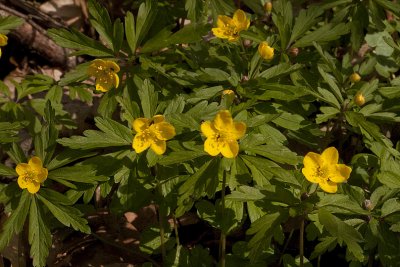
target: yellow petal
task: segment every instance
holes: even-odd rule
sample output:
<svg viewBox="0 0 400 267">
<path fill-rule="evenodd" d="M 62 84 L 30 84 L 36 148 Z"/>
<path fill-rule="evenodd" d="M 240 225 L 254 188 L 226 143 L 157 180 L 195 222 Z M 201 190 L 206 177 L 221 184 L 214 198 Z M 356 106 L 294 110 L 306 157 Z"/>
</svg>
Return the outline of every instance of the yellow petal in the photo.
<svg viewBox="0 0 400 267">
<path fill-rule="evenodd" d="M 92 61 L 92 62 L 89 66 L 87 70 L 88 75 L 97 77 L 96 76 L 98 75 L 99 67 L 101 67 L 105 68 L 105 62 L 103 60 L 99 59 L 96 59 Z"/>
<path fill-rule="evenodd" d="M 161 155 L 165 153 L 166 149 L 166 141 L 162 140 L 159 140 L 155 139 L 151 144 L 151 148 L 157 155 Z"/>
<path fill-rule="evenodd" d="M 227 39 L 231 36 L 229 35 L 227 35 L 225 30 L 224 30 L 220 28 L 212 28 L 212 33 L 213 31 L 214 36 L 219 37 L 217 38 Z"/>
<path fill-rule="evenodd" d="M 319 185 L 323 191 L 327 192 L 328 193 L 336 193 L 337 191 L 337 184 L 333 182 L 329 181 L 324 181 L 326 180 L 319 182 Z"/>
<path fill-rule="evenodd" d="M 8 37 L 6 35 L 2 34 L 0 34 L 0 46 L 4 46 L 7 45 L 8 41 Z"/>
<path fill-rule="evenodd" d="M 242 138 L 246 132 L 246 128 L 247 128 L 245 123 L 241 122 L 237 122 L 235 123 L 234 124 L 234 129 L 235 131 L 233 133 L 234 137 L 236 140 Z"/>
<path fill-rule="evenodd" d="M 211 156 L 215 156 L 219 154 L 220 152 L 219 146 L 217 140 L 215 138 L 211 138 L 211 136 L 209 139 L 208 137 L 204 143 L 204 151 L 211 155 Z"/>
<path fill-rule="evenodd" d="M 30 192 L 28 193 L 34 194 L 38 192 L 40 188 L 40 183 L 32 182 L 33 183 L 28 183 L 27 188 L 27 190 Z"/>
<path fill-rule="evenodd" d="M 42 183 L 47 179 L 48 173 L 48 172 L 47 168 L 42 168 L 40 172 L 38 173 L 37 174 L 37 182 Z"/>
<path fill-rule="evenodd" d="M 165 121 L 165 117 L 162 115 L 154 115 L 152 119 L 155 124 L 158 123 L 164 122 Z"/>
<path fill-rule="evenodd" d="M 37 173 L 41 171 L 43 164 L 42 166 L 42 162 L 40 158 L 36 156 L 32 157 L 29 161 L 28 164 L 35 173 Z"/>
<path fill-rule="evenodd" d="M 103 83 L 96 83 L 96 89 L 97 91 L 106 92 L 110 90 L 112 88 L 108 87 L 110 86 Z"/>
<path fill-rule="evenodd" d="M 258 51 L 261 57 L 266 60 L 268 61 L 272 59 L 274 55 L 274 50 L 273 48 L 269 46 L 267 42 L 263 42 L 259 44 Z"/>
<path fill-rule="evenodd" d="M 336 164 L 338 163 L 339 155 L 337 149 L 334 147 L 329 147 L 322 152 L 321 157 L 325 165 L 326 164 Z"/>
<path fill-rule="evenodd" d="M 304 158 L 303 161 L 304 168 L 315 169 L 320 168 L 322 164 L 322 160 L 321 155 L 318 154 L 313 152 L 308 152 Z"/>
<path fill-rule="evenodd" d="M 151 140 L 143 135 L 143 133 L 140 133 L 136 134 L 133 140 L 133 142 L 132 146 L 136 153 L 140 153 L 149 148 L 151 144 Z"/>
<path fill-rule="evenodd" d="M 114 72 L 116 72 L 116 73 L 120 71 L 120 67 L 119 66 L 116 62 L 108 60 L 107 60 L 105 61 L 104 62 L 104 66 L 109 69 L 110 69 Z"/>
<path fill-rule="evenodd" d="M 219 15 L 217 21 L 217 28 L 221 28 L 222 29 L 226 27 L 233 26 L 235 25 L 232 19 L 232 18 L 229 17 L 224 15 Z"/>
<path fill-rule="evenodd" d="M 349 177 L 352 170 L 352 169 L 344 164 L 336 164 L 336 166 L 333 166 L 332 170 L 329 176 L 329 180 L 336 183 L 342 183 L 346 181 Z"/>
<path fill-rule="evenodd" d="M 0 47 L 0 58 L 2 55 L 2 51 Z"/>
<path fill-rule="evenodd" d="M 138 133 L 143 131 L 149 128 L 150 120 L 146 118 L 138 118 L 134 120 L 132 124 L 134 130 Z"/>
<path fill-rule="evenodd" d="M 212 121 L 206 121 L 201 124 L 201 132 L 207 137 L 212 137 L 216 134 L 217 134 L 216 130 L 213 126 L 211 122 Z"/>
<path fill-rule="evenodd" d="M 229 111 L 227 110 L 222 110 L 218 112 L 213 122 L 214 122 L 214 127 L 219 131 L 223 130 L 226 131 L 233 128 L 233 120 L 231 115 Z"/>
<path fill-rule="evenodd" d="M 221 145 L 220 146 L 221 153 L 224 157 L 229 158 L 233 158 L 237 156 L 239 151 L 239 146 L 237 142 L 238 141 L 231 141 L 229 142 L 225 142 Z"/>
<path fill-rule="evenodd" d="M 23 189 L 27 188 L 28 186 L 28 184 L 24 178 L 23 180 L 23 176 L 19 176 L 17 180 L 17 182 L 20 188 Z"/>
<path fill-rule="evenodd" d="M 16 167 L 15 169 L 18 175 L 20 176 L 25 174 L 26 173 L 24 172 L 31 171 L 31 167 L 26 163 L 19 163 Z"/>
<path fill-rule="evenodd" d="M 316 170 L 312 168 L 302 168 L 302 172 L 305 177 L 309 182 L 314 183 L 319 183 L 323 180 L 321 178 L 316 175 Z"/>
<path fill-rule="evenodd" d="M 176 135 L 175 128 L 170 124 L 166 122 L 160 122 L 162 123 L 157 123 L 149 127 L 154 129 L 154 133 L 158 140 L 168 140 L 172 138 Z"/>
<path fill-rule="evenodd" d="M 112 83 L 116 89 L 117 87 L 118 89 L 119 83 L 119 76 L 115 73 L 113 73 L 112 76 L 113 80 Z"/>
<path fill-rule="evenodd" d="M 238 32 L 243 31 L 241 30 L 246 30 L 248 29 L 250 24 L 250 20 L 248 19 L 247 18 L 245 12 L 239 9 L 234 13 L 233 18 L 233 20 L 236 26 Z"/>
</svg>

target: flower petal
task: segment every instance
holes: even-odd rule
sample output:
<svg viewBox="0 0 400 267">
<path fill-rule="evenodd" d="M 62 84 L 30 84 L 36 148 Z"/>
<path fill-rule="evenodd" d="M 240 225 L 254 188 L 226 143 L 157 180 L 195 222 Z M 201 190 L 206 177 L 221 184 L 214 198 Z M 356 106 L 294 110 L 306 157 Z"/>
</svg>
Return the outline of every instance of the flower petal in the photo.
<svg viewBox="0 0 400 267">
<path fill-rule="evenodd" d="M 315 170 L 321 167 L 323 162 L 322 161 L 321 155 L 313 152 L 308 152 L 305 156 L 303 160 L 304 168 L 315 169 Z"/>
<path fill-rule="evenodd" d="M 231 36 L 229 35 L 227 35 L 225 30 L 220 28 L 212 28 L 212 32 L 214 36 L 219 37 L 217 38 L 227 39 Z"/>
<path fill-rule="evenodd" d="M 105 64 L 104 60 L 98 59 L 96 59 L 92 61 L 92 62 L 89 66 L 87 70 L 88 75 L 96 77 L 98 76 L 99 68 L 100 67 L 105 68 Z"/>
<path fill-rule="evenodd" d="M 220 152 L 219 143 L 218 145 L 217 139 L 210 137 L 206 139 L 204 143 L 204 151 L 211 155 L 211 156 L 215 156 L 219 154 Z"/>
<path fill-rule="evenodd" d="M 31 170 L 31 167 L 26 163 L 19 163 L 16 167 L 15 169 L 18 175 L 20 176 L 26 174 L 24 173 Z"/>
<path fill-rule="evenodd" d="M 133 129 L 138 133 L 139 133 L 149 128 L 150 120 L 146 118 L 136 118 L 132 123 Z"/>
<path fill-rule="evenodd" d="M 149 148 L 151 144 L 151 140 L 148 138 L 141 132 L 136 134 L 133 140 L 133 142 L 132 146 L 136 153 L 140 153 Z"/>
<path fill-rule="evenodd" d="M 222 110 L 217 113 L 215 118 L 213 122 L 215 128 L 220 131 L 221 130 L 225 130 L 232 129 L 233 127 L 233 120 L 231 114 L 228 110 Z"/>
<path fill-rule="evenodd" d="M 114 72 L 118 72 L 120 71 L 120 67 L 119 66 L 116 62 L 109 60 L 105 60 L 104 62 L 104 66 L 109 69 L 113 71 Z"/>
<path fill-rule="evenodd" d="M 29 192 L 30 193 L 34 194 L 38 192 L 40 188 L 40 183 L 32 182 L 33 183 L 28 183 L 27 188 L 27 189 Z"/>
<path fill-rule="evenodd" d="M 248 19 L 247 18 L 245 12 L 239 9 L 234 13 L 233 18 L 233 22 L 235 23 L 237 31 L 239 32 L 243 30 L 247 30 L 248 29 L 250 24 L 250 20 Z"/>
<path fill-rule="evenodd" d="M 8 37 L 6 35 L 2 34 L 0 34 L 0 46 L 4 46 L 7 45 L 8 41 Z"/>
<path fill-rule="evenodd" d="M 217 132 L 215 128 L 214 128 L 212 123 L 210 122 L 212 121 L 206 121 L 201 124 L 201 132 L 207 137 L 212 137 L 217 134 Z"/>
<path fill-rule="evenodd" d="M 316 175 L 316 169 L 312 168 L 302 168 L 302 172 L 305 177 L 309 182 L 314 183 L 320 183 L 322 180 L 322 178 Z"/>
<path fill-rule="evenodd" d="M 112 73 L 112 79 L 113 79 L 112 83 L 116 89 L 117 87 L 118 89 L 119 83 L 119 77 L 116 73 Z"/>
<path fill-rule="evenodd" d="M 28 187 L 28 183 L 27 182 L 23 177 L 24 176 L 20 175 L 17 180 L 17 182 L 20 188 L 23 189 L 27 188 Z"/>
<path fill-rule="evenodd" d="M 239 146 L 236 140 L 234 141 L 224 142 L 220 147 L 221 153 L 224 157 L 229 158 L 233 158 L 237 156 L 239 151 Z"/>
<path fill-rule="evenodd" d="M 329 147 L 322 152 L 321 157 L 325 165 L 326 164 L 338 164 L 339 154 L 336 148 L 334 147 Z"/>
<path fill-rule="evenodd" d="M 36 176 L 37 182 L 42 183 L 46 180 L 48 175 L 48 171 L 47 168 L 42 168 L 40 172 L 38 173 L 37 174 L 37 178 Z"/>
<path fill-rule="evenodd" d="M 162 123 L 157 123 L 149 127 L 152 129 L 154 129 L 154 133 L 158 140 L 168 140 L 174 137 L 176 134 L 174 126 L 166 122 L 160 122 Z"/>
<path fill-rule="evenodd" d="M 324 181 L 326 180 L 319 182 L 319 185 L 323 191 L 327 192 L 328 193 L 336 193 L 337 191 L 337 184 L 333 182 L 329 181 Z"/>
<path fill-rule="evenodd" d="M 352 170 L 351 168 L 344 164 L 335 164 L 337 165 L 333 167 L 329 177 L 329 180 L 336 183 L 342 183 L 346 181 L 349 177 Z"/>
<path fill-rule="evenodd" d="M 158 123 L 164 122 L 165 121 L 165 117 L 162 115 L 155 115 L 154 117 L 153 115 L 152 121 L 153 119 L 153 123 L 157 124 Z"/>
<path fill-rule="evenodd" d="M 235 25 L 232 18 L 229 17 L 225 15 L 219 15 L 217 21 L 217 28 L 223 29 L 230 26 L 234 26 Z"/>
<path fill-rule="evenodd" d="M 106 92 L 110 90 L 112 88 L 107 84 L 106 84 L 98 82 L 97 84 L 96 82 L 96 89 L 97 91 Z"/>
<path fill-rule="evenodd" d="M 166 141 L 164 140 L 156 140 L 158 139 L 154 140 L 153 141 L 151 144 L 151 148 L 157 155 L 161 155 L 165 153 L 166 149 Z"/>
<path fill-rule="evenodd" d="M 36 156 L 34 156 L 29 160 L 28 164 L 35 173 L 36 173 L 40 172 L 43 167 L 42 162 L 40 158 Z"/>
<path fill-rule="evenodd" d="M 246 124 L 242 122 L 235 122 L 234 125 L 234 129 L 233 133 L 234 137 L 236 140 L 242 138 L 246 132 L 246 128 L 247 128 Z"/>
</svg>

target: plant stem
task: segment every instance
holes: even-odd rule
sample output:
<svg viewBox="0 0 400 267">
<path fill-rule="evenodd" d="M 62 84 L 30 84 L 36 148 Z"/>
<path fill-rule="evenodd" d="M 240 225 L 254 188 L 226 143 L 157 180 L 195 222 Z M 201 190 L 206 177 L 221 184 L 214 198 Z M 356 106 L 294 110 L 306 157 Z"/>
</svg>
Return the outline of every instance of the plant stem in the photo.
<svg viewBox="0 0 400 267">
<path fill-rule="evenodd" d="M 300 267 L 303 267 L 304 261 L 304 217 L 302 217 L 300 224 L 300 236 L 299 240 L 300 258 Z"/>
<path fill-rule="evenodd" d="M 283 249 L 282 254 L 280 258 L 279 263 L 278 265 L 281 266 L 283 259 L 284 254 L 287 248 L 287 246 L 288 246 L 294 232 L 294 229 L 292 229 L 286 242 Z"/>
<path fill-rule="evenodd" d="M 163 222 L 163 218 L 159 205 L 158 212 L 160 232 L 160 240 L 161 244 L 162 260 L 165 265 L 166 257 L 166 252 L 165 245 L 164 234 L 165 232 Z"/>
<path fill-rule="evenodd" d="M 224 229 L 221 229 L 220 248 L 220 265 L 221 267 L 225 267 L 225 263 L 226 245 L 226 235 L 224 231 Z M 226 170 L 224 170 L 223 173 L 223 177 L 221 195 L 221 215 L 222 219 L 224 217 L 225 207 L 225 197 L 226 177 Z"/>
<path fill-rule="evenodd" d="M 179 236 L 177 224 L 177 220 L 175 216 L 175 214 L 173 214 L 174 228 L 175 235 L 176 239 L 176 243 L 179 248 L 180 245 Z"/>
</svg>

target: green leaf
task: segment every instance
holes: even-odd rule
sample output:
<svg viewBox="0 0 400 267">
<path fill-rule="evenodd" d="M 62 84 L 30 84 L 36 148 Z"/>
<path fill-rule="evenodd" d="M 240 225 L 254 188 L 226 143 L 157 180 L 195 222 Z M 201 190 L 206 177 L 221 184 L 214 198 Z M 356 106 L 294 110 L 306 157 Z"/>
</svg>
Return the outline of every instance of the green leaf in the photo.
<svg viewBox="0 0 400 267">
<path fill-rule="evenodd" d="M 328 211 L 324 209 L 319 209 L 318 214 L 319 220 L 321 223 L 332 236 L 337 238 L 339 244 L 342 244 L 342 241 L 346 243 L 348 251 L 354 255 L 358 261 L 362 262 L 364 259 L 363 250 L 358 243 L 363 242 L 363 237 L 358 231 L 348 224 L 342 221 L 333 215 Z"/>
<path fill-rule="evenodd" d="M 203 6 L 203 1 L 201 0 L 185 0 L 185 9 L 187 12 L 187 18 L 193 22 L 197 22 L 199 19 L 202 13 L 204 7 Z"/>
<path fill-rule="evenodd" d="M 202 156 L 207 155 L 204 151 L 174 151 L 164 156 L 159 160 L 156 162 L 162 165 L 167 166 L 173 164 L 178 164 L 195 159 Z"/>
<path fill-rule="evenodd" d="M 306 10 L 302 9 L 299 13 L 298 17 L 296 18 L 294 26 L 292 31 L 291 36 L 289 43 L 290 44 L 302 36 L 313 26 L 320 20 L 317 18 L 323 14 L 323 9 L 313 6 Z"/>
<path fill-rule="evenodd" d="M 359 204 L 352 200 L 350 198 L 348 195 L 338 194 L 324 194 L 324 195 L 321 199 L 317 205 L 318 208 L 323 208 L 333 213 L 354 214 L 367 215 L 370 213 L 369 212 L 363 209 Z"/>
<path fill-rule="evenodd" d="M 276 162 L 286 164 L 296 165 L 302 162 L 302 157 L 298 156 L 295 152 L 290 151 L 289 149 L 282 145 L 268 144 L 269 145 L 254 146 L 246 147 L 242 147 L 243 150 L 249 151 L 268 158 Z"/>
<path fill-rule="evenodd" d="M 45 217 L 46 217 L 41 206 L 37 202 L 36 197 L 33 197 L 30 208 L 29 225 L 29 242 L 31 246 L 30 255 L 33 259 L 33 266 L 37 267 L 46 266 L 46 261 L 49 254 L 49 250 L 52 244 L 52 239 L 50 230 L 46 222 Z"/>
<path fill-rule="evenodd" d="M 71 31 L 64 29 L 52 29 L 48 30 L 49 36 L 59 45 L 63 47 L 79 50 L 73 54 L 77 55 L 89 55 L 95 57 L 113 57 L 113 52 L 109 49 L 104 46 L 100 43 L 90 38 L 76 30 L 72 28 Z"/>
<path fill-rule="evenodd" d="M 80 150 L 64 149 L 62 152 L 52 159 L 52 161 L 46 166 L 49 171 L 62 167 L 70 163 L 80 159 L 93 156 L 97 154 L 96 152 L 95 152 Z"/>
<path fill-rule="evenodd" d="M 324 71 L 322 67 L 319 64 L 318 69 L 318 70 L 324 80 L 329 86 L 331 89 L 331 91 L 335 96 L 339 103 L 343 103 L 343 97 L 341 93 L 341 91 L 337 84 L 337 82 L 334 77 Z"/>
<path fill-rule="evenodd" d="M 336 246 L 337 242 L 337 238 L 328 236 L 329 237 L 321 238 L 322 241 L 318 244 L 315 247 L 310 257 L 310 259 L 313 259 L 319 256 L 324 254 L 325 252 L 333 250 Z"/>
<path fill-rule="evenodd" d="M 65 146 L 69 147 L 73 149 L 89 149 L 102 147 L 123 146 L 131 145 L 133 138 L 132 133 L 130 129 L 117 122 L 107 118 L 103 118 L 97 117 L 95 119 L 96 125 L 99 129 L 103 131 L 87 130 L 84 132 L 84 136 L 73 136 L 70 138 L 62 138 L 57 140 L 57 142 Z"/>
<path fill-rule="evenodd" d="M 24 21 L 22 18 L 14 16 L 3 16 L 1 17 L 0 18 L 0 33 L 5 34 L 7 34 L 9 31 L 18 27 L 24 23 Z"/>
<path fill-rule="evenodd" d="M 76 230 L 85 233 L 90 234 L 90 228 L 87 224 L 87 220 L 81 217 L 82 213 L 77 209 L 72 207 L 59 205 L 60 204 L 55 204 L 51 202 L 45 198 L 40 195 L 37 195 L 38 199 L 45 204 L 50 211 L 57 219 L 59 221 L 67 227 L 71 227 Z"/>
<path fill-rule="evenodd" d="M 77 165 L 70 167 L 64 167 L 53 170 L 49 172 L 48 177 L 49 179 L 64 180 L 77 182 L 84 183 L 95 183 L 99 181 L 107 181 L 108 177 L 101 175 L 97 175 L 97 170 L 94 166 L 90 165 Z"/>
<path fill-rule="evenodd" d="M 109 47 L 113 47 L 113 32 L 112 23 L 108 12 L 106 8 L 105 8 L 98 2 L 94 0 L 90 0 L 89 2 L 88 0 L 88 10 L 91 17 L 90 21 L 92 25 L 100 35 L 103 40 L 107 43 Z"/>
<path fill-rule="evenodd" d="M 39 192 L 37 193 L 40 195 L 51 202 L 52 203 L 56 203 L 62 205 L 73 205 L 74 203 L 67 197 L 65 195 L 51 189 L 45 188 L 41 188 Z"/>
<path fill-rule="evenodd" d="M 388 216 L 392 214 L 400 211 L 400 205 L 399 201 L 395 198 L 391 198 L 391 199 L 386 200 L 383 204 L 381 208 L 381 216 L 384 217 Z"/>
<path fill-rule="evenodd" d="M 136 49 L 136 47 L 140 46 L 142 41 L 148 32 L 154 21 L 157 16 L 157 2 L 154 0 L 147 0 L 141 4 L 138 11 L 134 38 L 134 44 L 133 48 L 135 48 L 133 50 L 131 45 L 132 54 L 133 52 L 134 54 Z"/>
<path fill-rule="evenodd" d="M 15 170 L 0 163 L 0 176 L 17 176 L 17 174 Z"/>
<path fill-rule="evenodd" d="M 280 63 L 280 64 L 267 69 L 258 75 L 261 77 L 267 80 L 269 80 L 273 78 L 275 78 L 275 79 L 280 77 L 285 76 L 293 72 L 295 72 L 304 67 L 302 66 L 304 65 L 298 64 L 291 65 L 287 63 Z"/>
<path fill-rule="evenodd" d="M 314 42 L 318 42 L 320 44 L 324 43 L 338 39 L 341 35 L 344 35 L 348 33 L 350 29 L 349 28 L 346 24 L 342 23 L 335 25 L 331 23 L 329 23 L 308 34 L 307 34 L 301 38 L 293 44 L 293 47 L 303 47 L 312 46 Z"/>
<path fill-rule="evenodd" d="M 19 203 L 16 209 L 12 213 L 10 217 L 4 222 L 0 236 L 0 251 L 3 251 L 10 241 L 14 233 L 17 234 L 21 232 L 23 228 L 29 209 L 32 197 L 32 196 L 27 190 L 23 190 Z"/>
<path fill-rule="evenodd" d="M 126 38 L 132 54 L 135 54 L 136 52 L 136 37 L 135 22 L 133 14 L 129 11 L 127 11 L 124 24 L 125 26 L 125 30 Z"/>
<path fill-rule="evenodd" d="M 154 85 L 151 83 L 149 79 L 145 79 L 142 84 L 142 86 L 138 86 L 139 89 L 138 92 L 141 102 L 142 110 L 143 108 L 144 117 L 148 118 L 152 118 L 155 114 L 156 109 L 157 107 L 158 99 L 158 95 L 155 91 Z"/>
</svg>

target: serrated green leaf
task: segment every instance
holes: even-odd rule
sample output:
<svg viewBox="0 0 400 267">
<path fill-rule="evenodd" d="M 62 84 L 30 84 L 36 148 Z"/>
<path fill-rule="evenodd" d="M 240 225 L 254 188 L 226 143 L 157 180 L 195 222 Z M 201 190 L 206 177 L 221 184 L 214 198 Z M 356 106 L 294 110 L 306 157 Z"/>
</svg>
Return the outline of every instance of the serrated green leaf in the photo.
<svg viewBox="0 0 400 267">
<path fill-rule="evenodd" d="M 344 35 L 348 33 L 350 29 L 349 28 L 346 24 L 342 23 L 336 25 L 332 24 L 329 23 L 308 34 L 307 34 L 301 38 L 292 45 L 295 47 L 301 47 L 312 46 L 314 41 L 315 42 L 322 43 L 326 43 L 326 42 L 338 39 L 341 35 Z"/>
<path fill-rule="evenodd" d="M 33 266 L 38 267 L 46 266 L 46 261 L 49 254 L 49 250 L 52 244 L 52 240 L 51 233 L 49 227 L 46 222 L 44 213 L 40 205 L 39 206 L 35 197 L 31 201 L 29 217 L 29 242 L 31 246 L 30 255 L 33 259 Z"/>
<path fill-rule="evenodd" d="M 158 99 L 158 95 L 155 91 L 154 85 L 149 81 L 151 80 L 146 79 L 145 81 L 144 79 L 142 86 L 138 86 L 139 88 L 138 92 L 141 102 L 142 109 L 144 114 L 144 117 L 148 118 L 152 118 L 155 114 L 155 112 L 157 107 Z"/>
<path fill-rule="evenodd" d="M 192 160 L 202 156 L 207 155 L 204 151 L 175 151 L 168 154 L 157 161 L 158 164 L 166 166 L 173 164 L 177 164 Z"/>
<path fill-rule="evenodd" d="M 57 219 L 59 221 L 67 227 L 71 227 L 76 230 L 85 233 L 90 234 L 90 228 L 87 224 L 87 220 L 81 217 L 82 213 L 78 209 L 68 206 L 64 206 L 53 203 L 46 199 L 40 195 L 37 195 L 39 200 L 47 206 L 50 211 Z"/>
<path fill-rule="evenodd" d="M 1 17 L 0 18 L 0 33 L 5 34 L 7 34 L 9 31 L 18 27 L 24 23 L 24 21 L 22 18 L 14 16 L 3 16 Z"/>
<path fill-rule="evenodd" d="M 17 174 L 15 170 L 0 163 L 0 176 L 17 176 Z"/>
<path fill-rule="evenodd" d="M 53 170 L 49 172 L 48 177 L 50 179 L 58 179 L 83 183 L 95 183 L 99 181 L 107 181 L 108 177 L 101 175 L 97 175 L 97 170 L 91 165 L 77 165 L 70 167 L 64 167 Z"/>
</svg>

